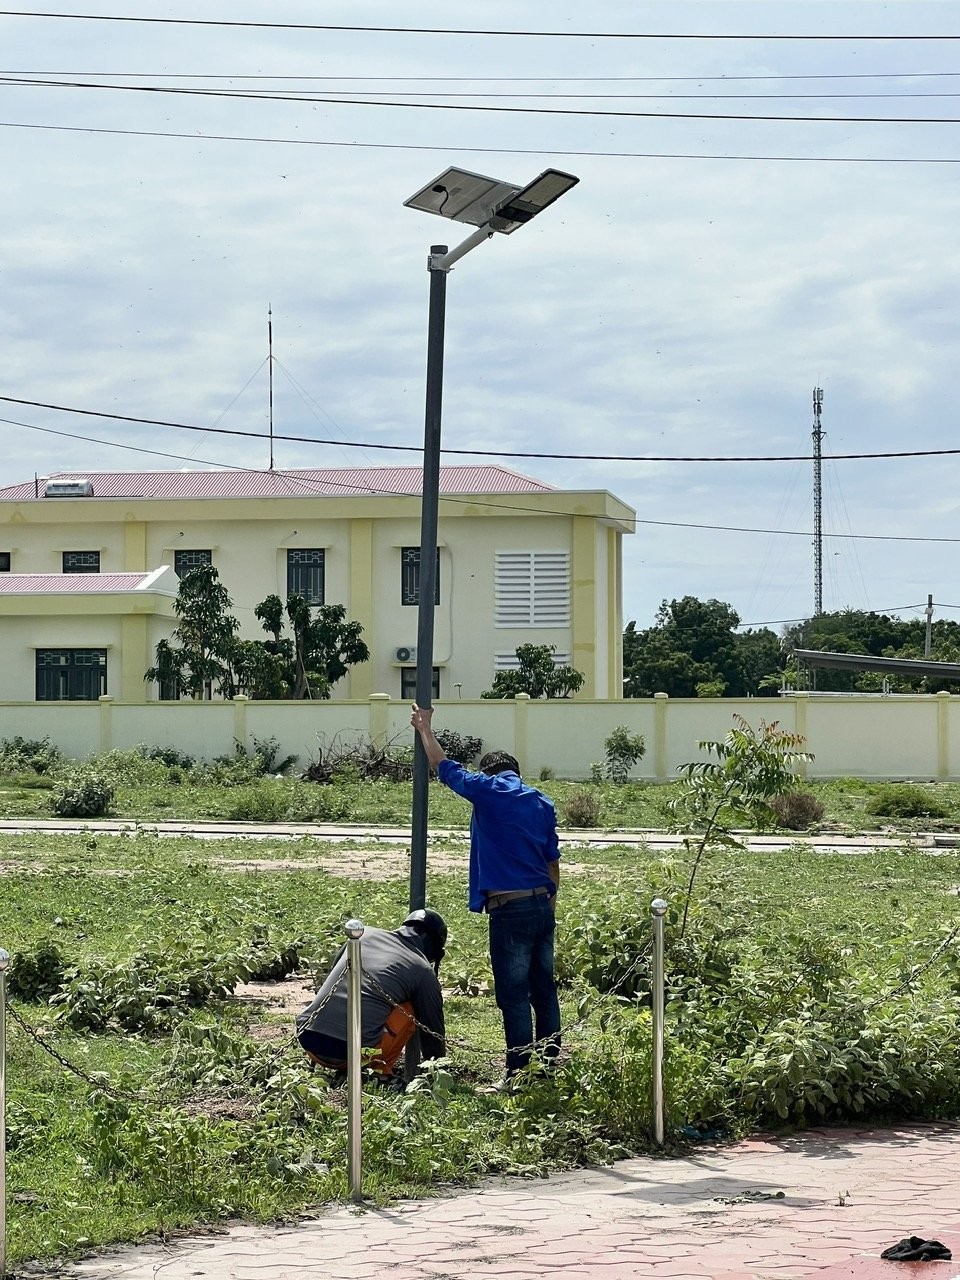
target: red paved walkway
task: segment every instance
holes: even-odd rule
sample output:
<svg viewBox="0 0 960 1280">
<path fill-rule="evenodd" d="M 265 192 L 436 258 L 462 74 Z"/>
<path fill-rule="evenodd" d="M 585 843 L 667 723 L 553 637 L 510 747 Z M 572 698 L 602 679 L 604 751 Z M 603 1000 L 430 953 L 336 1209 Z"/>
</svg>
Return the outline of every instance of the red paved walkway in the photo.
<svg viewBox="0 0 960 1280">
<path fill-rule="evenodd" d="M 398 1280 L 540 1280 L 792 1280 L 815 1275 L 821 1280 L 960 1280 L 960 1126 L 925 1125 L 879 1131 L 822 1130 L 787 1139 L 756 1139 L 726 1148 L 700 1150 L 681 1160 L 633 1159 L 609 1167 L 533 1181 L 512 1180 L 446 1198 L 403 1203 L 384 1210 L 337 1209 L 289 1229 L 238 1228 L 225 1235 L 95 1258 L 76 1269 L 88 1280 L 215 1280 L 347 1280 L 394 1277 Z M 939 1239 L 954 1250 L 955 1263 L 881 1263 L 880 1251 L 907 1235 Z"/>
</svg>

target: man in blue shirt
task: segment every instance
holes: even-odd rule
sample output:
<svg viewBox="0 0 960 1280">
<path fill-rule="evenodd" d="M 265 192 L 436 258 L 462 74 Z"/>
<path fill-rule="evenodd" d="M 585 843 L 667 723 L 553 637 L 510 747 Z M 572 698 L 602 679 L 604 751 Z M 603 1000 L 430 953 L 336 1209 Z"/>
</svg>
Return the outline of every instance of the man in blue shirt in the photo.
<svg viewBox="0 0 960 1280">
<path fill-rule="evenodd" d="M 502 1015 L 507 1048 L 506 1073 L 509 1078 L 528 1064 L 535 1046 L 548 1066 L 554 1062 L 560 1049 L 560 1012 L 554 973 L 555 904 L 559 881 L 559 850 L 554 803 L 539 790 L 522 783 L 518 762 L 506 752 L 490 752 L 481 759 L 476 773 L 448 759 L 432 730 L 433 709 L 420 709 L 414 703 L 411 722 L 440 781 L 472 804 L 468 907 L 473 912 L 488 912 L 490 955 L 496 1001 Z"/>
</svg>

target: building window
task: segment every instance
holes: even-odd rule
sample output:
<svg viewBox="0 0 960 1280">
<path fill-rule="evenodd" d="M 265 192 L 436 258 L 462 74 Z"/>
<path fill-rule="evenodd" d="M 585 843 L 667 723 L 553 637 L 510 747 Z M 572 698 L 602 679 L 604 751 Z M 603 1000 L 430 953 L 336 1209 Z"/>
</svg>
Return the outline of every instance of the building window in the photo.
<svg viewBox="0 0 960 1280">
<path fill-rule="evenodd" d="M 174 554 L 174 569 L 178 578 L 183 578 L 194 569 L 212 564 L 212 552 L 208 550 L 176 550 Z"/>
<path fill-rule="evenodd" d="M 416 678 L 417 670 L 415 666 L 405 666 L 400 669 L 401 683 L 401 699 L 406 702 L 414 702 L 416 695 Z M 440 699 L 440 667 L 432 667 L 432 699 Z"/>
<path fill-rule="evenodd" d="M 420 556 L 420 547 L 402 547 L 401 552 L 401 605 L 419 606 Z M 434 605 L 440 604 L 440 554 L 437 548 Z"/>
<path fill-rule="evenodd" d="M 11 552 L 0 552 L 0 572 L 10 572 L 11 568 Z"/>
<path fill-rule="evenodd" d="M 36 701 L 94 701 L 107 692 L 107 653 L 105 649 L 37 649 L 36 654 Z"/>
<path fill-rule="evenodd" d="M 325 580 L 325 553 L 323 549 L 288 549 L 287 554 L 287 596 L 300 595 L 308 605 L 320 605 L 324 603 Z"/>
<path fill-rule="evenodd" d="M 570 574 L 569 553 L 565 551 L 498 551 L 495 555 L 495 625 L 499 627 L 561 627 L 570 625 Z"/>
<path fill-rule="evenodd" d="M 62 570 L 63 574 L 100 573 L 100 551 L 63 551 L 62 556 Z"/>
</svg>

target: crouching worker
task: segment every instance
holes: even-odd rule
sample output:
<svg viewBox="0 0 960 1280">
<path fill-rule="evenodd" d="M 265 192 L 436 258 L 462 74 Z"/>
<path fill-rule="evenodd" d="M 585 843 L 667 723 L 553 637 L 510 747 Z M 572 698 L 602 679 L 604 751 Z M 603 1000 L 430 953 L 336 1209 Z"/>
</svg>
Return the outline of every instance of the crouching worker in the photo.
<svg viewBox="0 0 960 1280">
<path fill-rule="evenodd" d="M 448 933 L 443 917 L 431 909 L 416 909 L 393 931 L 366 927 L 361 941 L 361 1048 L 375 1051 L 368 1065 L 385 1080 L 392 1076 L 405 1048 L 419 1030 L 419 1058 L 427 1060 L 445 1056 L 444 1011 L 438 973 Z M 321 1066 L 339 1072 L 347 1070 L 347 953 L 344 945 L 310 1006 L 296 1018 L 298 1041 L 309 1057 Z"/>
</svg>

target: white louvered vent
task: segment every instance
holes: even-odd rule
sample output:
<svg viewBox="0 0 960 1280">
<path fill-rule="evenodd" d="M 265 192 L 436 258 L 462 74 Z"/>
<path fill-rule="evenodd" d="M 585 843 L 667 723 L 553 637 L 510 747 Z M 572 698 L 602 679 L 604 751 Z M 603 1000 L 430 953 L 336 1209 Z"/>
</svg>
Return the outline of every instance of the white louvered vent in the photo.
<svg viewBox="0 0 960 1280">
<path fill-rule="evenodd" d="M 497 551 L 495 557 L 495 590 L 496 596 L 495 625 L 499 627 L 553 627 L 568 626 L 570 622 L 570 576 L 569 553 L 565 551 Z"/>
<path fill-rule="evenodd" d="M 498 651 L 494 653 L 494 671 L 518 670 L 520 666 L 515 650 L 513 651 Z M 570 654 L 557 652 L 552 655 L 555 667 L 570 665 Z"/>
</svg>

